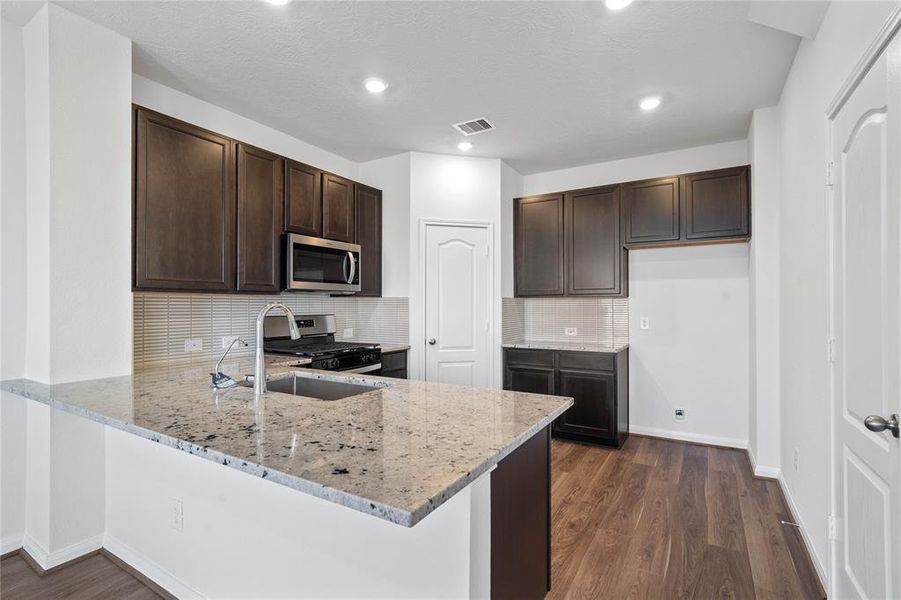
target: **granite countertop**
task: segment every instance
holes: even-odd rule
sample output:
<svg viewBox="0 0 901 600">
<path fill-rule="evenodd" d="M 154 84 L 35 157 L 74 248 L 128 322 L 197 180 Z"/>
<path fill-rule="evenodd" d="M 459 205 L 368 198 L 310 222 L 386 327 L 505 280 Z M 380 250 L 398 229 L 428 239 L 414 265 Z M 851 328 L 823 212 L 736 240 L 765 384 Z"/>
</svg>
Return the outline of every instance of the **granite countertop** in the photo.
<svg viewBox="0 0 901 600">
<path fill-rule="evenodd" d="M 404 526 L 412 526 L 493 466 L 572 405 L 571 398 L 292 368 L 285 359 L 267 359 L 270 381 L 297 371 L 321 379 L 376 385 L 371 391 L 344 399 L 328 401 L 271 392 L 256 403 L 252 389 L 241 386 L 218 392 L 209 389 L 208 369 L 180 369 L 53 385 L 22 379 L 0 382 L 1 389 L 248 473 Z M 235 375 L 252 372 L 251 361 L 241 360 L 224 365 L 223 371 Z"/>
<path fill-rule="evenodd" d="M 629 343 L 621 344 L 606 344 L 586 342 L 567 342 L 551 341 L 526 340 L 514 342 L 506 342 L 501 345 L 505 348 L 535 349 L 594 352 L 605 353 L 615 353 L 629 347 Z"/>
</svg>

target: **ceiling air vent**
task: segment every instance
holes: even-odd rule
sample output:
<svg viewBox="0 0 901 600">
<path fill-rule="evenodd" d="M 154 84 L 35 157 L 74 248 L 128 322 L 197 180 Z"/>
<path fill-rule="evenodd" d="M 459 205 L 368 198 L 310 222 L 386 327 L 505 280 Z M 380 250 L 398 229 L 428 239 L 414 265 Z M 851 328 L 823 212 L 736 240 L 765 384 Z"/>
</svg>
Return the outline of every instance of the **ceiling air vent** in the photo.
<svg viewBox="0 0 901 600">
<path fill-rule="evenodd" d="M 495 126 L 485 119 L 483 117 L 470 121 L 454 124 L 453 127 L 464 135 L 469 136 L 477 134 L 495 129 Z"/>
</svg>

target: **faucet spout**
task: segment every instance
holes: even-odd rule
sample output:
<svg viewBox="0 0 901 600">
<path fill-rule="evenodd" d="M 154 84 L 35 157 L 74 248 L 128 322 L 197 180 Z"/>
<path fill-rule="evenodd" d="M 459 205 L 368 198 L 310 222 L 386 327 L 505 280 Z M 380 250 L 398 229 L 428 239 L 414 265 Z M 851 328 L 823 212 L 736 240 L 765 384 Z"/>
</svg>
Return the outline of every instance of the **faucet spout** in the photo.
<svg viewBox="0 0 901 600">
<path fill-rule="evenodd" d="M 266 315 L 273 309 L 280 309 L 285 315 L 288 320 L 290 337 L 297 340 L 300 336 L 300 331 L 296 323 L 295 317 L 291 309 L 281 303 L 270 303 L 265 306 L 258 315 L 256 322 L 256 344 L 254 374 L 254 391 L 256 398 L 267 392 L 264 349 L 264 324 Z"/>
</svg>

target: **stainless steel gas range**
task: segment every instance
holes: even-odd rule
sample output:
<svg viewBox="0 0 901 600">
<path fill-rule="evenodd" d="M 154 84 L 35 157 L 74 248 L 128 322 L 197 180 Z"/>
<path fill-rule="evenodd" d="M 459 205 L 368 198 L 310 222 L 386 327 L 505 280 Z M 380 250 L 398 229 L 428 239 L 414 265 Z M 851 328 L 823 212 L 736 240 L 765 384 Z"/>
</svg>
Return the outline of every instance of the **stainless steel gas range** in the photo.
<svg viewBox="0 0 901 600">
<path fill-rule="evenodd" d="M 264 352 L 298 356 L 311 359 L 310 363 L 302 366 L 309 368 L 357 373 L 379 374 L 381 370 L 381 350 L 378 344 L 357 342 L 343 342 L 335 340 L 336 324 L 334 314 L 297 316 L 295 320 L 302 335 L 297 341 L 291 339 L 286 320 L 280 316 L 266 318 L 264 325 Z"/>
</svg>

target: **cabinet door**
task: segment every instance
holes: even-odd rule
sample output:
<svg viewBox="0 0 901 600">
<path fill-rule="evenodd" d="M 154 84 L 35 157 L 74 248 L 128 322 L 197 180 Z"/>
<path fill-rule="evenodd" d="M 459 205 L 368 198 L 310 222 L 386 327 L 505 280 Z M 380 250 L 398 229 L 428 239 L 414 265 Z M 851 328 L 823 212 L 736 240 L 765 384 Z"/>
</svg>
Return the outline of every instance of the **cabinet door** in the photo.
<svg viewBox="0 0 901 600">
<path fill-rule="evenodd" d="M 322 238 L 322 172 L 316 168 L 294 161 L 288 160 L 286 170 L 285 231 Z"/>
<path fill-rule="evenodd" d="M 324 173 L 322 180 L 323 191 L 322 198 L 322 238 L 355 243 L 355 211 L 354 182 L 332 174 Z"/>
<path fill-rule="evenodd" d="M 749 190 L 748 166 L 733 168 L 686 175 L 682 177 L 682 191 L 683 195 L 686 239 L 705 239 L 748 236 L 750 231 Z"/>
<path fill-rule="evenodd" d="M 284 194 L 285 162 L 280 156 L 240 143 L 237 148 L 237 291 L 271 292 L 276 293 L 280 291 L 281 272 L 280 247 Z"/>
<path fill-rule="evenodd" d="M 573 397 L 574 405 L 559 417 L 555 423 L 555 430 L 603 440 L 614 440 L 616 436 L 615 427 L 616 373 L 593 372 L 565 369 L 558 369 L 558 395 Z"/>
<path fill-rule="evenodd" d="M 570 192 L 564 195 L 566 275 L 566 295 L 620 295 L 624 293 L 625 281 L 623 268 L 625 255 L 621 237 L 620 204 L 620 186 L 608 186 L 593 189 Z"/>
<path fill-rule="evenodd" d="M 169 290 L 230 291 L 235 288 L 235 240 L 234 145 L 231 139 L 142 108 L 136 108 L 134 214 L 134 289 Z"/>
<path fill-rule="evenodd" d="M 355 295 L 362 296 L 372 296 L 379 297 L 382 293 L 382 191 L 364 185 L 356 184 L 356 239 L 361 248 L 360 254 L 361 270 L 360 280 L 361 290 Z"/>
<path fill-rule="evenodd" d="M 623 184 L 624 216 L 624 235 L 626 244 L 652 242 L 675 241 L 680 239 L 680 189 L 678 176 Z"/>
<path fill-rule="evenodd" d="M 564 271 L 563 194 L 555 194 L 528 198 L 519 198 L 514 201 L 514 234 L 515 292 L 517 296 L 551 296 L 564 294 Z"/>
<path fill-rule="evenodd" d="M 504 390 L 551 395 L 555 394 L 554 373 L 554 368 L 527 365 L 505 364 L 504 385 Z"/>
</svg>

